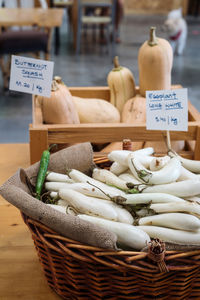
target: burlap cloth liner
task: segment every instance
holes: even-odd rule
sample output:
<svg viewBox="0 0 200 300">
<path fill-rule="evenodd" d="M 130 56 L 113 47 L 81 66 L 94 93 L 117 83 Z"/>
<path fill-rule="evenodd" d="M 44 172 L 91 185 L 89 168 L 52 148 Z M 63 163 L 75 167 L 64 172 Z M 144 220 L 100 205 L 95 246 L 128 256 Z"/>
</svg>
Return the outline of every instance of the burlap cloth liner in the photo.
<svg viewBox="0 0 200 300">
<path fill-rule="evenodd" d="M 32 196 L 27 183 L 27 179 L 31 181 L 34 185 L 39 167 L 39 161 L 25 170 L 21 168 L 0 187 L 0 194 L 9 202 L 15 206 L 26 215 L 42 223 L 52 229 L 56 232 L 64 236 L 78 241 L 82 243 L 102 248 L 115 250 L 119 249 L 116 244 L 117 238 L 115 234 L 91 223 L 85 221 L 77 217 L 70 215 L 66 215 L 48 206 L 41 201 L 38 200 Z M 93 151 L 90 143 L 83 143 L 66 148 L 55 153 L 51 154 L 49 166 L 48 170 L 65 174 L 67 169 L 77 169 L 89 175 L 94 164 L 93 161 Z M 200 248 L 199 246 L 181 245 L 166 243 L 166 250 L 190 250 Z M 147 249 L 143 249 L 143 251 L 147 251 Z"/>
<path fill-rule="evenodd" d="M 39 162 L 38 162 L 24 170 L 20 169 L 0 187 L 0 194 L 9 202 L 15 206 L 24 213 L 35 220 L 39 221 L 63 236 L 73 239 L 86 244 L 109 249 L 117 249 L 116 244 L 116 235 L 98 226 L 71 215 L 66 215 L 48 206 L 42 202 L 31 196 L 31 193 L 27 185 L 26 176 L 34 183 L 36 178 L 39 167 Z M 55 172 L 66 173 L 66 168 L 74 168 L 86 173 L 90 172 L 93 165 L 93 151 L 90 143 L 83 143 L 58 151 L 50 156 L 49 170 Z"/>
</svg>

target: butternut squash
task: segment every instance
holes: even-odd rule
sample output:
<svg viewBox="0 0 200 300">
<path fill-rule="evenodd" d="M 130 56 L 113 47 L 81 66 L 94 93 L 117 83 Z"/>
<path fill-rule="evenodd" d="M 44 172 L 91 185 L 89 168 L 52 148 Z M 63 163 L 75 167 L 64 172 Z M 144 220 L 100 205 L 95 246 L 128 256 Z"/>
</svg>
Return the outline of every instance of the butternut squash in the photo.
<svg viewBox="0 0 200 300">
<path fill-rule="evenodd" d="M 146 99 L 140 95 L 136 95 L 136 96 L 130 99 L 124 104 L 121 115 L 121 122 L 126 123 L 131 123 L 133 124 L 138 123 L 142 123 L 146 122 Z M 113 142 L 108 145 L 101 150 L 103 152 L 110 152 L 114 150 L 119 150 L 123 149 L 123 143 L 121 142 Z M 138 142 L 132 142 L 132 147 L 131 147 L 133 151 L 136 150 L 143 148 L 144 144 L 143 140 Z"/>
<path fill-rule="evenodd" d="M 73 96 L 73 98 L 79 117 L 81 123 L 116 123 L 120 122 L 120 114 L 117 108 L 107 101 L 102 99 L 88 98 L 84 98 Z"/>
<path fill-rule="evenodd" d="M 71 94 L 68 89 L 64 84 L 58 83 L 54 79 L 52 82 L 51 97 L 49 98 L 45 97 L 41 97 L 40 100 L 42 111 L 43 118 L 43 122 L 49 124 L 63 124 L 80 123 L 77 111 Z"/>
<path fill-rule="evenodd" d="M 150 36 L 149 40 L 143 43 L 139 50 L 138 56 L 139 78 L 140 94 L 145 97 L 146 90 L 154 90 L 171 89 L 171 72 L 173 60 L 173 53 L 172 48 L 168 41 L 161 38 L 157 38 L 155 32 L 156 28 L 151 26 L 150 32 Z"/>
<path fill-rule="evenodd" d="M 110 101 L 119 111 L 121 113 L 124 103 L 129 99 L 135 96 L 136 92 L 135 87 L 135 81 L 134 77 L 132 73 L 128 68 L 120 66 L 119 63 L 117 55 L 114 59 L 114 68 L 109 73 L 107 77 L 108 87 L 109 85 L 111 95 L 110 96 Z"/>
<path fill-rule="evenodd" d="M 128 100 L 123 107 L 121 121 L 125 123 L 133 123 L 131 124 L 138 123 L 142 123 L 146 122 L 146 98 L 139 96 L 141 95 L 136 95 L 136 96 Z"/>
</svg>

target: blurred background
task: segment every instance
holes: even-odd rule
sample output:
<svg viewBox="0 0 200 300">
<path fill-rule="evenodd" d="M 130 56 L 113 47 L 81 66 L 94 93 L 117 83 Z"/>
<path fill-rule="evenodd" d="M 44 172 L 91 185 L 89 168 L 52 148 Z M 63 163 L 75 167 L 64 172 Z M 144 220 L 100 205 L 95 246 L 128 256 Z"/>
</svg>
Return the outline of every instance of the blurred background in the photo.
<svg viewBox="0 0 200 300">
<path fill-rule="evenodd" d="M 78 10 L 79 1 L 34 1 L 28 4 L 28 0 L 24 1 L 5 0 L 0 2 L 2 9 L 6 7 L 27 7 L 34 6 L 46 9 L 50 7 L 63 9 L 62 21 L 60 26 L 52 26 L 52 37 L 50 41 L 49 54 L 49 59 L 54 62 L 54 75 L 60 75 L 67 86 L 103 86 L 107 85 L 107 76 L 112 68 L 113 55 L 118 55 L 119 59 L 121 65 L 127 67 L 133 72 L 137 86 L 139 85 L 138 60 L 138 51 L 143 42 L 147 40 L 149 35 L 149 27 L 155 26 L 158 37 L 169 39 L 168 33 L 163 26 L 169 12 L 181 8 L 183 17 L 187 21 L 188 33 L 186 44 L 183 52 L 180 56 L 175 53 L 172 72 L 172 84 L 179 84 L 188 89 L 188 93 L 189 99 L 196 108 L 200 111 L 200 87 L 199 83 L 200 73 L 200 57 L 199 53 L 200 45 L 200 1 L 190 0 L 168 0 L 164 1 L 160 0 L 126 0 L 122 1 L 123 14 L 121 14 L 114 43 L 112 43 L 112 36 L 103 36 L 101 31 L 98 26 L 94 27 L 85 26 L 78 32 L 77 24 L 78 20 L 74 13 Z M 3 73 L 1 67 L 0 75 L 0 143 L 29 143 L 29 124 L 32 123 L 32 96 L 28 94 L 11 91 L 4 88 Z M 80 46 L 77 52 L 77 40 L 75 32 L 81 35 Z M 5 28 L 3 21 L 4 17 L 3 12 L 0 15 L 0 24 L 3 29 Z M 8 56 L 5 54 L 0 56 L 8 61 Z M 93 10 L 87 10 L 87 16 L 90 16 Z M 0 48 L 4 44 L 0 39 Z M 19 52 L 19 55 L 30 55 Z M 40 58 L 45 58 L 42 52 Z M 19 30 L 19 27 L 12 30 Z M 75 9 L 72 5 L 76 5 Z"/>
</svg>

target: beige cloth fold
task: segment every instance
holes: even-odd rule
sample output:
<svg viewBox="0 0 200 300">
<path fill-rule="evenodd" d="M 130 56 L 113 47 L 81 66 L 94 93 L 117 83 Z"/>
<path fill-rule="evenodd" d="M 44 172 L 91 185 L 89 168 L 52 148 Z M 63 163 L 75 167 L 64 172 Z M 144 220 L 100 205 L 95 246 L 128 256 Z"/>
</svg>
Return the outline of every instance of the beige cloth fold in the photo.
<svg viewBox="0 0 200 300">
<path fill-rule="evenodd" d="M 26 215 L 42 223 L 60 234 L 64 236 L 86 244 L 107 249 L 117 249 L 116 243 L 117 239 L 116 235 L 98 226 L 71 215 L 66 215 L 56 210 L 33 197 L 32 196 L 27 183 L 29 180 L 34 184 L 36 180 L 37 173 L 39 168 L 39 161 L 25 170 L 20 169 L 0 187 L 0 194 L 9 202 L 15 206 Z M 77 169 L 87 174 L 89 174 L 94 165 L 93 160 L 93 151 L 90 143 L 83 143 L 58 151 L 50 156 L 49 170 L 65 174 L 67 168 L 72 169 L 72 168 Z"/>
</svg>

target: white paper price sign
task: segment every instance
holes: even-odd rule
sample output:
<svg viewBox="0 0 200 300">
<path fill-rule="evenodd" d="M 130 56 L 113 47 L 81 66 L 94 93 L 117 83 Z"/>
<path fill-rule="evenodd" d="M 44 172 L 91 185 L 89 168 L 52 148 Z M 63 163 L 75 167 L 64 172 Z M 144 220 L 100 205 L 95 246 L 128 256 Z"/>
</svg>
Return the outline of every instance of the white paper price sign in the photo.
<svg viewBox="0 0 200 300">
<path fill-rule="evenodd" d="M 183 89 L 166 90 L 154 91 L 146 91 L 146 109 L 147 107 L 146 114 L 146 128 L 149 130 L 156 130 L 179 131 L 188 131 L 188 102 L 187 89 Z"/>
<path fill-rule="evenodd" d="M 9 89 L 21 92 L 33 94 L 40 95 L 47 97 L 50 97 L 51 93 L 51 85 L 53 76 L 53 72 L 54 62 L 26 57 L 12 55 L 11 66 L 10 82 Z"/>
</svg>

